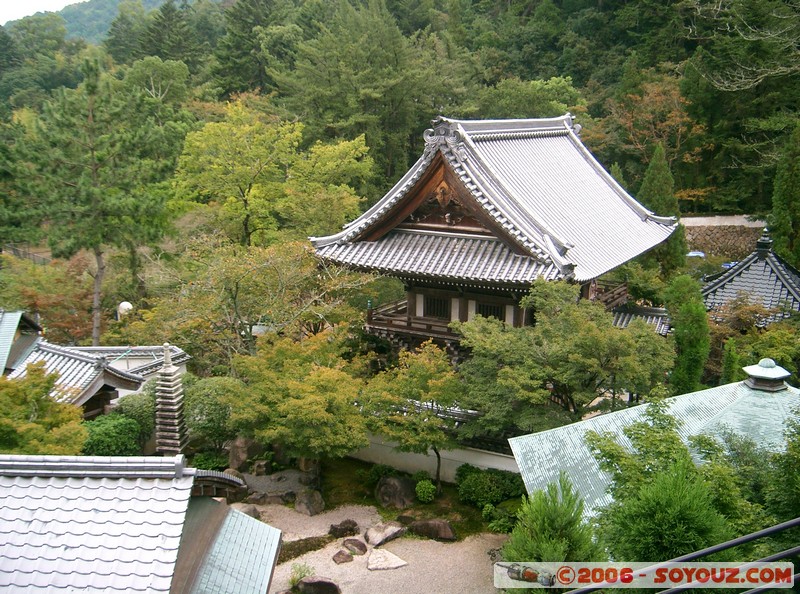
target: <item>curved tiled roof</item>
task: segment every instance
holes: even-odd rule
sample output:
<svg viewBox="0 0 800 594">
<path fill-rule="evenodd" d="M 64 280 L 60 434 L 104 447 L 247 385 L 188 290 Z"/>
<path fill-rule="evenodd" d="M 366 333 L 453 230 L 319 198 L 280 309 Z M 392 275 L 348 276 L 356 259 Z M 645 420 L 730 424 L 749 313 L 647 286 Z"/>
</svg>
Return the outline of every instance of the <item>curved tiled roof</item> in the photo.
<svg viewBox="0 0 800 594">
<path fill-rule="evenodd" d="M 502 241 L 490 237 L 435 233 L 424 233 L 407 230 L 394 230 L 378 241 L 370 242 L 334 243 L 318 248 L 317 252 L 320 257 L 358 269 L 369 270 L 402 277 L 425 278 L 446 278 L 452 281 L 473 284 L 490 283 L 529 284 L 540 277 L 550 280 L 560 276 L 560 270 L 551 262 L 546 262 L 527 256 L 516 254 Z"/>
<path fill-rule="evenodd" d="M 708 278 L 701 292 L 708 310 L 718 310 L 741 295 L 746 295 L 752 302 L 762 305 L 765 309 L 775 311 L 764 323 L 776 321 L 787 317 L 791 311 L 800 311 L 800 273 L 781 258 L 770 250 L 771 241 L 763 237 L 759 242 L 761 247 L 723 273 Z"/>
<path fill-rule="evenodd" d="M 194 476 L 173 459 L 80 457 L 0 456 L 0 585 L 3 592 L 169 592 Z"/>
<path fill-rule="evenodd" d="M 385 220 L 423 177 L 437 154 L 441 156 L 479 207 L 506 234 L 505 238 L 539 261 L 543 270 L 555 265 L 562 277 L 573 277 L 579 281 L 590 280 L 648 250 L 666 239 L 675 228 L 675 220 L 655 216 L 630 197 L 599 164 L 577 138 L 571 115 L 556 118 L 525 120 L 499 120 L 473 121 L 439 118 L 425 135 L 426 148 L 422 157 L 381 200 L 337 234 L 311 240 L 319 252 L 332 244 L 356 242 L 371 228 Z M 380 251 L 381 237 L 373 250 Z"/>
<path fill-rule="evenodd" d="M 26 376 L 28 364 L 43 362 L 48 373 L 58 373 L 59 377 L 56 383 L 53 395 L 56 399 L 80 405 L 90 398 L 106 382 L 134 389 L 138 388 L 146 379 L 141 375 L 121 370 L 110 366 L 104 357 L 87 354 L 72 348 L 59 346 L 40 340 L 26 359 L 9 375 L 10 380 Z"/>
</svg>

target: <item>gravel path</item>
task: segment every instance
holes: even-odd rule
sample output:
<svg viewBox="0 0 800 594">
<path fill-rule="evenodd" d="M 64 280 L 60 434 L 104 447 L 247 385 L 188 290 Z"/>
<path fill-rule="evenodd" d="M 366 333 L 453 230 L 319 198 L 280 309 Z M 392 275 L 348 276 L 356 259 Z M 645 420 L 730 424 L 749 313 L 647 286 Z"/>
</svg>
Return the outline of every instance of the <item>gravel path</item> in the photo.
<svg viewBox="0 0 800 594">
<path fill-rule="evenodd" d="M 479 594 L 500 592 L 493 587 L 492 561 L 487 552 L 501 546 L 507 536 L 487 533 L 473 536 L 457 542 L 445 543 L 424 539 L 406 537 L 394 540 L 381 547 L 403 559 L 409 565 L 393 570 L 371 571 L 367 569 L 367 555 L 354 557 L 353 562 L 336 565 L 331 558 L 341 548 L 341 538 L 318 551 L 313 551 L 277 566 L 269 593 L 274 594 L 288 589 L 292 564 L 304 563 L 314 568 L 316 575 L 327 577 L 339 585 L 343 594 Z M 311 517 L 301 514 L 286 506 L 268 505 L 259 507 L 263 521 L 282 530 L 284 541 L 326 534 L 330 525 L 349 518 L 358 522 L 362 537 L 366 528 L 382 519 L 375 508 L 368 506 L 345 506 Z"/>
</svg>

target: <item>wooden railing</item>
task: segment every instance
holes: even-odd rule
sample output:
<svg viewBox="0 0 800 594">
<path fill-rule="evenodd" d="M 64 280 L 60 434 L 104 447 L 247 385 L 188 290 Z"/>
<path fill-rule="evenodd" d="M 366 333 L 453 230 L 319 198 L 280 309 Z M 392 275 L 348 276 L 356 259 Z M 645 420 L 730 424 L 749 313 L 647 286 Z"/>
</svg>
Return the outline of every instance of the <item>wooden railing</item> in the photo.
<svg viewBox="0 0 800 594">
<path fill-rule="evenodd" d="M 458 335 L 448 327 L 450 321 L 445 319 L 407 316 L 407 301 L 398 301 L 372 309 L 368 309 L 366 326 L 368 330 L 381 330 L 419 336 L 452 339 Z"/>
<path fill-rule="evenodd" d="M 628 296 L 627 285 L 624 283 L 617 285 L 612 285 L 608 283 L 597 282 L 597 293 L 595 299 L 604 305 L 607 311 L 625 303 L 628 301 Z"/>
</svg>

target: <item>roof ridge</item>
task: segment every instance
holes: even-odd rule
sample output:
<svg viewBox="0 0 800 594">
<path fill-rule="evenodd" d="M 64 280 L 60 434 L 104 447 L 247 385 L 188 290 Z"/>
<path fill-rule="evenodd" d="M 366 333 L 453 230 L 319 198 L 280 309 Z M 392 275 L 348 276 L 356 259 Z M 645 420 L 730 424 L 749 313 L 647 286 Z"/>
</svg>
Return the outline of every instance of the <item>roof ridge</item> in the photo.
<svg viewBox="0 0 800 594">
<path fill-rule="evenodd" d="M 74 477 L 79 478 L 178 478 L 194 475 L 196 471 L 192 468 L 186 468 L 186 460 L 183 454 L 168 458 L 137 456 L 131 457 L 85 456 L 5 455 L 0 455 L 0 476 Z"/>
<path fill-rule="evenodd" d="M 739 275 L 740 271 L 743 270 L 753 262 L 758 256 L 757 252 L 753 252 L 729 269 L 722 272 L 717 275 L 713 275 L 707 280 L 711 281 L 700 290 L 703 297 L 704 297 L 732 278 Z"/>
<path fill-rule="evenodd" d="M 800 302 L 800 286 L 798 286 L 798 281 L 787 275 L 787 271 L 793 273 L 797 272 L 791 265 L 782 258 L 770 250 L 765 259 L 774 272 L 784 284 L 795 299 Z M 800 276 L 799 272 L 796 276 Z"/>
</svg>

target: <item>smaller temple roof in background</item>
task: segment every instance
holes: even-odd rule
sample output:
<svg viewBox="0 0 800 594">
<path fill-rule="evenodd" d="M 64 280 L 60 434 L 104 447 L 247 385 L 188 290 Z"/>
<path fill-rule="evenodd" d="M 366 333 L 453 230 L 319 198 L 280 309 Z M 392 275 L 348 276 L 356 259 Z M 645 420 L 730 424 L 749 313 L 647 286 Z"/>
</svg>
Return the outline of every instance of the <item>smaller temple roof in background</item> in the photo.
<svg viewBox="0 0 800 594">
<path fill-rule="evenodd" d="M 745 295 L 753 302 L 775 312 L 762 323 L 766 324 L 783 319 L 793 311 L 800 311 L 800 273 L 772 251 L 772 241 L 765 234 L 758 241 L 756 250 L 728 270 L 707 278 L 702 293 L 707 310 L 718 310 L 731 302 L 741 295 Z"/>
<path fill-rule="evenodd" d="M 77 405 L 82 405 L 104 385 L 130 390 L 137 390 L 148 379 L 160 370 L 164 361 L 164 346 L 123 347 L 64 347 L 53 344 L 39 338 L 25 359 L 19 362 L 13 372 L 8 375 L 10 379 L 20 378 L 26 375 L 27 365 L 44 361 L 46 372 L 60 374 L 53 395 L 59 400 L 72 402 Z M 181 348 L 170 346 L 173 364 L 179 364 L 191 358 Z"/>
<path fill-rule="evenodd" d="M 267 591 L 280 546 L 280 531 L 206 497 L 191 498 L 194 481 L 205 473 L 184 466 L 184 457 L 165 458 L 151 457 L 5 456 L 0 456 L 0 589 L 4 592 L 171 592 L 175 593 L 226 592 L 234 594 Z"/>
<path fill-rule="evenodd" d="M 613 501 L 607 490 L 610 482 L 609 475 L 602 470 L 585 441 L 585 435 L 590 431 L 611 433 L 624 447 L 631 448 L 630 441 L 623 434 L 624 428 L 643 419 L 647 404 L 644 404 L 604 414 L 558 428 L 508 439 L 528 492 L 533 493 L 558 480 L 561 470 L 566 473 L 583 499 L 587 514 Z M 781 389 L 773 392 L 774 387 L 759 390 L 746 380 L 667 399 L 669 413 L 680 422 L 679 433 L 684 442 L 688 442 L 689 437 L 700 434 L 717 435 L 726 430 L 751 438 L 760 446 L 775 450 L 783 448 L 784 423 L 800 407 L 800 390 L 787 385 L 781 381 Z M 772 375 L 777 373 L 774 368 L 764 367 Z M 768 365 L 767 359 L 758 365 Z"/>
<path fill-rule="evenodd" d="M 625 329 L 634 320 L 641 320 L 648 324 L 652 325 L 657 333 L 663 336 L 667 335 L 671 328 L 671 321 L 668 313 L 665 308 L 661 308 L 641 306 L 633 304 L 625 304 L 612 309 L 613 325 L 618 328 Z"/>
</svg>

